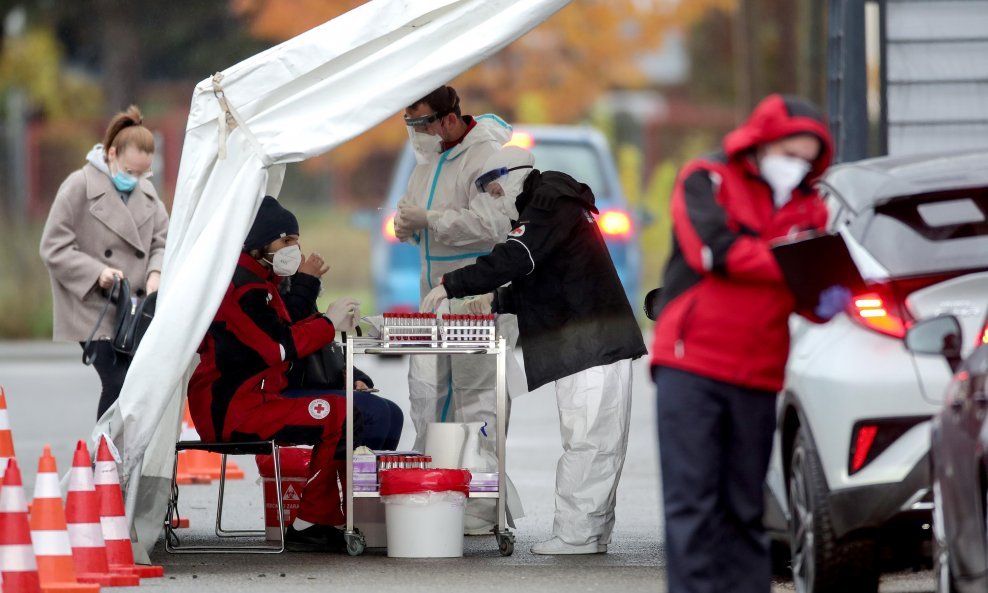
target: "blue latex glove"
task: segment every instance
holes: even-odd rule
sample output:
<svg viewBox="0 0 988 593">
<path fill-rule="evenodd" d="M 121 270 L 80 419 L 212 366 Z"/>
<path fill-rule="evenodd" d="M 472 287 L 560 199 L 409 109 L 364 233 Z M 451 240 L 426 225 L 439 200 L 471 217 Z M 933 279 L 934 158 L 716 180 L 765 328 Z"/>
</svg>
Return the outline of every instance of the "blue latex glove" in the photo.
<svg viewBox="0 0 988 593">
<path fill-rule="evenodd" d="M 846 287 L 838 285 L 834 285 L 823 290 L 820 294 L 818 303 L 813 313 L 818 317 L 824 320 L 829 320 L 842 311 L 848 306 L 851 300 L 851 292 Z"/>
</svg>

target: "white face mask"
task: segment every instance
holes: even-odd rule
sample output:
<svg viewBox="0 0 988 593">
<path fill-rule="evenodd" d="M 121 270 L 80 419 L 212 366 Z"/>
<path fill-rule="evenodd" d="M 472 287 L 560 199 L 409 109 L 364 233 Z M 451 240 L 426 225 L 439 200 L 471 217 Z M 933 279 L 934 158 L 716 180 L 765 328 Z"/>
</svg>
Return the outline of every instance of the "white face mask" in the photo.
<svg viewBox="0 0 988 593">
<path fill-rule="evenodd" d="M 780 208 L 790 201 L 792 192 L 803 180 L 811 169 L 811 165 L 808 161 L 795 157 L 780 155 L 765 155 L 758 164 L 762 178 L 773 188 L 773 198 L 776 208 Z"/>
<path fill-rule="evenodd" d="M 416 132 L 410 127 L 406 127 L 409 137 L 412 144 L 413 150 L 417 163 L 421 165 L 426 164 L 434 159 L 441 152 L 442 138 L 437 135 L 432 135 L 422 132 Z"/>
<path fill-rule="evenodd" d="M 273 270 L 276 275 L 284 277 L 293 275 L 297 272 L 302 260 L 302 254 L 299 245 L 291 245 L 280 249 L 276 252 L 267 254 L 273 256 L 269 262 L 272 266 Z"/>
</svg>

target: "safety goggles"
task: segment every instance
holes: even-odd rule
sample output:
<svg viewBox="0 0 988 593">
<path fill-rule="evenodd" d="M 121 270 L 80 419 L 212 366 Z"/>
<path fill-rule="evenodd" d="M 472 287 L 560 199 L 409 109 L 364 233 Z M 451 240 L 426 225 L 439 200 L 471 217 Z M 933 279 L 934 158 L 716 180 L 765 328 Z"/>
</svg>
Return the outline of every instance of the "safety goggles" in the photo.
<svg viewBox="0 0 988 593">
<path fill-rule="evenodd" d="M 404 118 L 406 125 L 410 127 L 423 127 L 436 121 L 449 114 L 451 112 L 436 112 L 427 115 L 416 117 L 410 117 L 405 114 Z"/>
<path fill-rule="evenodd" d="M 489 171 L 483 174 L 476 179 L 475 184 L 479 192 L 485 192 L 486 185 L 496 180 L 512 171 L 522 169 L 529 169 L 534 168 L 530 165 L 525 165 L 508 168 L 503 167 Z"/>
</svg>

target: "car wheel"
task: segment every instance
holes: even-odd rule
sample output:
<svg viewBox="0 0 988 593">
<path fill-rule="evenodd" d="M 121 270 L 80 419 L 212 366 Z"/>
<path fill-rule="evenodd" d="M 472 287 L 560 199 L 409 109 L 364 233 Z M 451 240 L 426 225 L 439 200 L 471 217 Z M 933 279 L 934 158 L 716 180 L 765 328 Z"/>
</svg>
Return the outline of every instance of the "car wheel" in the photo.
<svg viewBox="0 0 988 593">
<path fill-rule="evenodd" d="M 934 479 L 933 488 L 934 507 L 932 515 L 934 578 L 937 593 L 954 593 L 955 591 L 950 574 L 949 561 L 949 549 L 946 542 L 945 524 L 943 514 L 943 502 L 941 488 L 939 479 Z"/>
<path fill-rule="evenodd" d="M 791 568 L 796 591 L 800 593 L 820 593 L 838 591 L 861 593 L 877 593 L 879 576 L 874 539 L 859 536 L 838 539 L 834 536 L 827 498 L 828 491 L 820 462 L 804 430 L 798 429 L 791 456 L 788 492 L 791 514 L 789 525 L 790 531 Z"/>
</svg>

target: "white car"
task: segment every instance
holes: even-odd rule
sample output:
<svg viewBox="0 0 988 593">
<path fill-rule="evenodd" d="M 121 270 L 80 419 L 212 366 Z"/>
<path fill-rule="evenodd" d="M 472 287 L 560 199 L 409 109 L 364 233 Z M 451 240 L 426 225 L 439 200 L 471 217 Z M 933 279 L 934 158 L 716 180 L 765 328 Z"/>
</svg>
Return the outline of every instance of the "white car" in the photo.
<svg viewBox="0 0 988 593">
<path fill-rule="evenodd" d="M 847 310 L 822 326 L 793 315 L 791 323 L 792 340 L 785 387 L 779 399 L 778 425 L 767 481 L 766 525 L 775 542 L 787 544 L 796 591 L 804 593 L 831 591 L 877 591 L 882 548 L 894 543 L 896 555 L 928 544 L 931 497 L 929 462 L 931 417 L 938 411 L 952 371 L 942 357 L 915 355 L 904 348 L 905 329 L 915 320 L 950 314 L 959 320 L 966 335 L 976 335 L 985 316 L 988 271 L 988 151 L 871 159 L 832 167 L 819 185 L 830 210 L 829 231 L 842 234 L 869 288 L 853 297 Z"/>
</svg>

